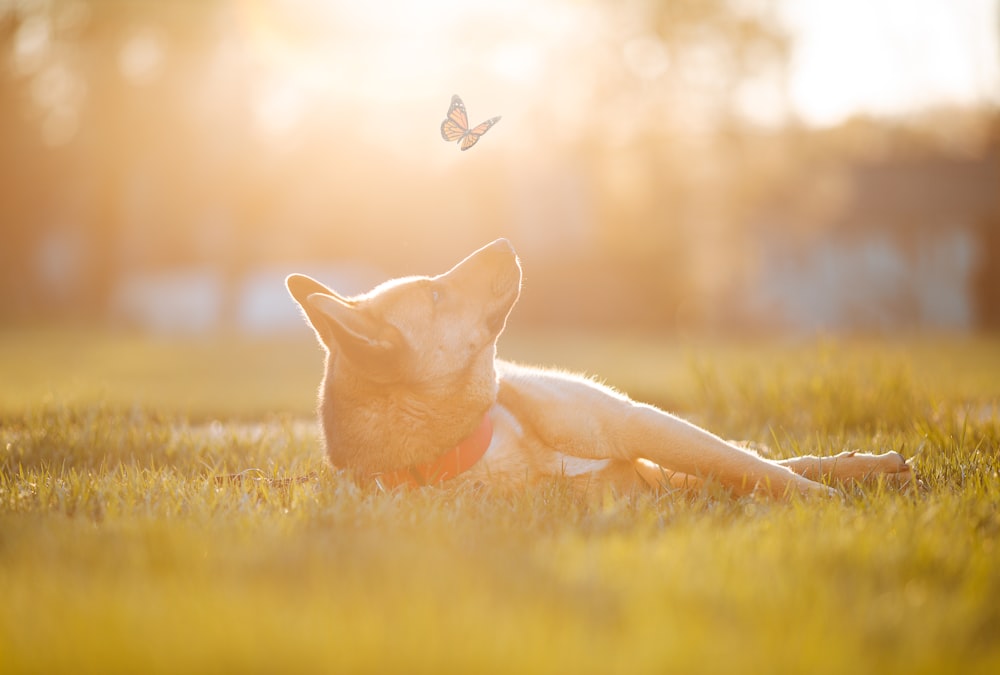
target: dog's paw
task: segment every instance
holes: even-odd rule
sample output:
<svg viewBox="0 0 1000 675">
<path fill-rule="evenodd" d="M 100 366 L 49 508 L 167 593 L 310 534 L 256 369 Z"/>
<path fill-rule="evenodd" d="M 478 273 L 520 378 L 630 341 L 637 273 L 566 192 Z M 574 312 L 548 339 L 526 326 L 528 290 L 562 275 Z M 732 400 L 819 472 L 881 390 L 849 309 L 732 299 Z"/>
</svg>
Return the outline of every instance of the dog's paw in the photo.
<svg viewBox="0 0 1000 675">
<path fill-rule="evenodd" d="M 881 454 L 861 453 L 856 451 L 842 452 L 834 458 L 849 464 L 851 469 L 849 478 L 859 481 L 868 482 L 875 482 L 880 480 L 890 486 L 900 489 L 906 489 L 922 486 L 913 465 L 904 458 L 900 453 L 893 451 Z"/>
<path fill-rule="evenodd" d="M 886 471 L 883 475 L 886 482 L 895 487 L 902 489 L 910 489 L 925 490 L 926 486 L 919 476 L 913 464 L 913 457 L 909 460 L 904 459 L 898 452 L 891 452 L 885 454 L 894 456 L 895 461 L 893 465 L 894 470 Z"/>
</svg>

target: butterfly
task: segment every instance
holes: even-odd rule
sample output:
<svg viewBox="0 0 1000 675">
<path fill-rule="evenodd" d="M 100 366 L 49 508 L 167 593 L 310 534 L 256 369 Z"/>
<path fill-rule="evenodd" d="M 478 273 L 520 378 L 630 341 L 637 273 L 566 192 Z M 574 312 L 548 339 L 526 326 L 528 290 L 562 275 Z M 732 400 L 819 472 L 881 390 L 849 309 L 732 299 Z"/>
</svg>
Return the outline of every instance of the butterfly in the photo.
<svg viewBox="0 0 1000 675">
<path fill-rule="evenodd" d="M 502 118 L 498 116 L 491 118 L 470 129 L 468 123 L 468 118 L 464 103 L 458 95 L 453 94 L 446 118 L 441 124 L 441 134 L 443 139 L 447 141 L 459 141 L 462 152 L 467 150 L 477 143 L 480 137 Z"/>
</svg>

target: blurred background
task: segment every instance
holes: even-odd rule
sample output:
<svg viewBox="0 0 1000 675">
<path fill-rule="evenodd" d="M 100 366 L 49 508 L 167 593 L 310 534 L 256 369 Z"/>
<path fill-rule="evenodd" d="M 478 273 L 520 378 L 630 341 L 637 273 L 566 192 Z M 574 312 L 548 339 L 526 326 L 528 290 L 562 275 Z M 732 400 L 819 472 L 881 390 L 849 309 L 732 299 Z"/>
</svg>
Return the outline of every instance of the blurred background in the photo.
<svg viewBox="0 0 1000 675">
<path fill-rule="evenodd" d="M 496 236 L 511 238 L 525 265 L 525 289 L 517 313 L 517 325 L 593 328 L 610 325 L 643 331 L 848 332 L 967 332 L 1000 327 L 1000 6 L 996 0 L 447 0 L 350 2 L 334 0 L 0 0 L 0 326 L 70 323 L 120 327 L 162 334 L 303 332 L 302 321 L 282 287 L 288 272 L 307 272 L 346 294 L 362 291 L 392 275 L 439 273 Z M 464 98 L 472 125 L 498 114 L 504 118 L 467 153 L 440 139 L 439 125 L 455 92 Z"/>
</svg>

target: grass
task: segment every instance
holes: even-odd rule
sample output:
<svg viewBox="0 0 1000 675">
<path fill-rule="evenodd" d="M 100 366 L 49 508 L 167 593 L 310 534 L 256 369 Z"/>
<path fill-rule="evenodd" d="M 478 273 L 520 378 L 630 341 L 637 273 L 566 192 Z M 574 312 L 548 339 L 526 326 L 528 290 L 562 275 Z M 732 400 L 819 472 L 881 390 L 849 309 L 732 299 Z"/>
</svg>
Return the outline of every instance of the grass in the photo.
<svg viewBox="0 0 1000 675">
<path fill-rule="evenodd" d="M 644 338 L 511 335 L 500 350 L 514 358 L 600 372 L 613 385 L 682 413 L 731 437 L 767 442 L 776 454 L 832 453 L 851 446 L 913 455 L 926 489 L 902 495 L 880 486 L 846 492 L 842 500 L 778 503 L 704 495 L 582 499 L 558 483 L 539 485 L 517 496 L 499 496 L 468 488 L 428 489 L 388 494 L 352 484 L 326 468 L 310 417 L 321 358 L 309 339 L 267 342 L 159 342 L 95 332 L 6 331 L 0 342 L 0 672 L 216 672 L 877 673 L 1000 673 L 1000 342 L 989 339 L 660 344 Z M 317 473 L 314 480 L 277 485 L 251 479 L 221 484 L 215 477 L 253 468 L 276 479 Z"/>
</svg>

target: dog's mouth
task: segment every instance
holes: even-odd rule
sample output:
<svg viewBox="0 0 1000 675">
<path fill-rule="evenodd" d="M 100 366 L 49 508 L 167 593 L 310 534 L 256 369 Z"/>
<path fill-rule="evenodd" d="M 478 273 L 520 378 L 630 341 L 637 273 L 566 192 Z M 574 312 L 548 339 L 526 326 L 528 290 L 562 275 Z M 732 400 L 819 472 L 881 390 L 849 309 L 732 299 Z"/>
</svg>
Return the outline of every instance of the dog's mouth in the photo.
<svg viewBox="0 0 1000 675">
<path fill-rule="evenodd" d="M 519 296 L 520 282 L 520 270 L 516 263 L 498 272 L 493 278 L 491 290 L 496 299 L 494 308 L 486 318 L 486 324 L 490 332 L 497 336 L 505 326 L 506 319 Z"/>
<path fill-rule="evenodd" d="M 520 270 L 515 259 L 513 263 L 499 270 L 493 278 L 491 290 L 495 297 L 507 299 L 509 296 L 514 295 L 520 284 Z M 513 298 L 508 300 L 512 304 Z"/>
<path fill-rule="evenodd" d="M 486 323 L 488 329 L 491 334 L 495 336 L 500 334 L 505 326 L 506 320 L 509 310 L 498 310 L 488 317 Z"/>
</svg>

